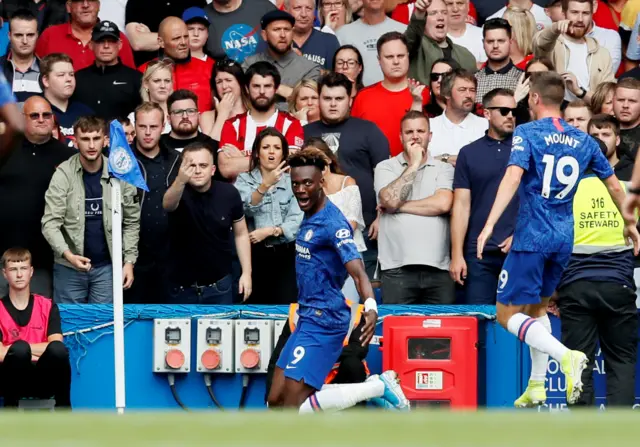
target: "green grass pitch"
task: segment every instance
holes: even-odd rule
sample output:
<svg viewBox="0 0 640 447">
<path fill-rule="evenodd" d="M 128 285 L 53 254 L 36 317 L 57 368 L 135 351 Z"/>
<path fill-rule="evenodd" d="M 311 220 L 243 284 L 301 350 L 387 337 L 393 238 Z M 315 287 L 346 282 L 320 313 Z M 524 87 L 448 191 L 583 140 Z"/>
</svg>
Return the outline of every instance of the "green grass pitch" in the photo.
<svg viewBox="0 0 640 447">
<path fill-rule="evenodd" d="M 379 446 L 390 447 L 418 446 L 431 447 L 515 447 L 574 446 L 623 447 L 640 445 L 640 414 L 632 412 L 585 412 L 541 413 L 525 411 L 498 411 L 456 412 L 423 410 L 404 414 L 372 411 L 303 416 L 292 413 L 260 412 L 203 412 L 199 413 L 155 412 L 129 412 L 122 416 L 100 413 L 0 413 L 0 447 L 38 446 L 55 447 L 87 447 L 98 446 L 121 447 L 217 446 L 284 447 L 290 446 L 303 447 Z"/>
</svg>

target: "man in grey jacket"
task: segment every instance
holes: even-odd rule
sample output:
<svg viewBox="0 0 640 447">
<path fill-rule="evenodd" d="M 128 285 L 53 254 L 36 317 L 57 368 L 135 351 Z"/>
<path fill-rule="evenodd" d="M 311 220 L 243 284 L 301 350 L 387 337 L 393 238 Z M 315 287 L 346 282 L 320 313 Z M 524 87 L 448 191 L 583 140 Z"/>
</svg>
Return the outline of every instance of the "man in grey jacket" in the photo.
<svg viewBox="0 0 640 447">
<path fill-rule="evenodd" d="M 140 223 L 140 207 L 136 196 L 137 188 L 122 182 L 122 239 L 123 253 L 111 253 L 112 223 L 111 183 L 109 177 L 106 157 L 101 154 L 105 141 L 105 121 L 96 117 L 82 117 L 75 123 L 74 130 L 79 153 L 60 165 L 54 174 L 45 196 L 45 211 L 42 220 L 42 231 L 54 254 L 53 286 L 55 302 L 60 303 L 112 303 L 112 256 L 123 256 L 123 288 L 128 289 L 133 283 L 133 266 L 136 260 Z"/>
</svg>

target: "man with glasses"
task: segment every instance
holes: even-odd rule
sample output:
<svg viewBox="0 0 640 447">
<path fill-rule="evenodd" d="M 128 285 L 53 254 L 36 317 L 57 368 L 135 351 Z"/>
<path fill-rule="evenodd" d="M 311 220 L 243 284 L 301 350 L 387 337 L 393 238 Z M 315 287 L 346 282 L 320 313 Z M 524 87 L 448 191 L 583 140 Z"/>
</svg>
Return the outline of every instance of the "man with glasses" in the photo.
<svg viewBox="0 0 640 447">
<path fill-rule="evenodd" d="M 51 137 L 54 124 L 52 108 L 47 100 L 36 95 L 25 100 L 23 111 L 25 122 L 25 133 L 22 145 L 11 153 L 0 165 L 0 182 L 2 189 L 0 196 L 0 209 L 11 210 L 10 218 L 0 219 L 0 251 L 4 251 L 14 246 L 19 246 L 30 250 L 33 255 L 34 274 L 31 283 L 31 292 L 52 297 L 52 275 L 53 255 L 50 247 L 42 235 L 40 228 L 40 220 L 44 211 L 44 196 L 57 166 L 77 152 Z M 4 278 L 0 276 L 0 296 L 7 295 L 7 284 Z"/>
<path fill-rule="evenodd" d="M 485 223 L 494 200 L 509 159 L 511 151 L 511 137 L 515 127 L 515 117 L 516 103 L 512 91 L 504 89 L 495 89 L 485 95 L 483 100 L 484 114 L 489 123 L 489 129 L 483 137 L 462 148 L 458 156 L 453 184 L 454 190 L 454 197 L 451 221 L 451 236 L 452 258 L 450 268 L 450 274 L 453 280 L 464 287 L 465 304 L 481 304 L 494 305 L 496 301 L 496 292 L 502 264 L 510 247 L 518 209 L 518 197 L 513 199 L 495 227 L 493 237 L 489 240 L 482 259 L 476 258 L 476 244 L 477 238 Z"/>
</svg>

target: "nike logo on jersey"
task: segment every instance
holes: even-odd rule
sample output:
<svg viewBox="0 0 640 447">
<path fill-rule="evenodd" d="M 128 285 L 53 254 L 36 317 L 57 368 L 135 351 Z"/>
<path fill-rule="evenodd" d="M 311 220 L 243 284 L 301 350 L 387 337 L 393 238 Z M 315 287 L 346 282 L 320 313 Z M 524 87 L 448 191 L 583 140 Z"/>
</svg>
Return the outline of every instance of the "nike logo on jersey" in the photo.
<svg viewBox="0 0 640 447">
<path fill-rule="evenodd" d="M 125 85 L 128 83 L 126 82 L 121 82 L 115 81 L 114 80 L 113 85 Z"/>
</svg>

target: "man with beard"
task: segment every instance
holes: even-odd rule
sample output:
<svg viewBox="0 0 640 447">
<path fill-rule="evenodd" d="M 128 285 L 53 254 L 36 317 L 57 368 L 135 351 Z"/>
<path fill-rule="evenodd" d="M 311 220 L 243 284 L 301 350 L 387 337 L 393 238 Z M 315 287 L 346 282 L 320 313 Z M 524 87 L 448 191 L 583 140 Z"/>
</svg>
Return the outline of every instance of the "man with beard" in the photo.
<svg viewBox="0 0 640 447">
<path fill-rule="evenodd" d="M 163 53 L 162 57 L 171 59 L 174 63 L 173 82 L 174 90 L 184 89 L 191 90 L 200 98 L 199 105 L 199 112 L 211 111 L 213 106 L 210 82 L 213 66 L 204 64 L 200 60 L 191 58 L 189 46 L 189 33 L 188 28 L 184 21 L 177 17 L 168 17 L 161 22 L 158 33 L 158 41 Z M 147 69 L 148 62 L 137 68 L 143 73 Z"/>
<path fill-rule="evenodd" d="M 317 80 L 321 73 L 321 66 L 293 51 L 293 27 L 295 23 L 295 18 L 287 12 L 277 10 L 265 14 L 261 21 L 262 31 L 261 36 L 267 44 L 266 51 L 246 58 L 242 65 L 245 71 L 254 63 L 260 61 L 269 62 L 275 66 L 280 74 L 281 82 L 277 89 L 278 101 L 278 109 L 287 110 L 286 100 L 290 97 L 294 86 L 303 79 Z"/>
<path fill-rule="evenodd" d="M 498 281 L 503 262 L 510 247 L 518 209 L 518 197 L 513 199 L 495 227 L 493 238 L 489 241 L 482 260 L 476 257 L 476 240 L 486 221 L 508 162 L 511 151 L 511 137 L 514 130 L 516 103 L 512 91 L 504 89 L 495 89 L 484 95 L 483 101 L 484 115 L 489 121 L 489 128 L 485 136 L 461 149 L 457 161 L 453 185 L 454 189 L 454 198 L 451 221 L 451 237 L 452 257 L 449 271 L 453 280 L 465 287 L 465 304 L 483 305 L 495 305 Z"/>
<path fill-rule="evenodd" d="M 181 152 L 189 144 L 195 142 L 204 143 L 210 145 L 215 154 L 218 148 L 218 143 L 205 134 L 199 131 L 198 97 L 190 90 L 181 89 L 173 92 L 169 97 L 167 101 L 167 106 L 171 127 L 171 133 L 162 135 L 160 142 L 169 148 Z"/>
<path fill-rule="evenodd" d="M 633 167 L 640 142 L 640 81 L 632 78 L 626 78 L 620 80 L 616 87 L 614 97 L 613 108 L 614 114 L 620 124 L 620 135 L 621 143 L 618 149 L 618 155 L 620 158 L 619 167 L 627 172 L 633 169 Z"/>
<path fill-rule="evenodd" d="M 500 88 L 514 90 L 517 86 L 522 73 L 520 69 L 514 65 L 510 57 L 512 30 L 511 26 L 508 21 L 502 18 L 497 18 L 486 21 L 483 30 L 483 40 L 484 50 L 488 58 L 486 65 L 474 75 L 478 82 L 476 97 L 476 103 L 482 104 L 484 95 L 493 90 Z"/>
<path fill-rule="evenodd" d="M 245 89 L 250 103 L 248 112 L 235 116 L 224 123 L 221 133 L 219 157 L 218 159 L 219 169 L 224 178 L 234 180 L 240 173 L 249 171 L 250 157 L 256 135 L 266 127 L 274 127 L 286 137 L 290 149 L 296 150 L 304 143 L 304 133 L 298 119 L 285 112 L 276 110 L 276 92 L 280 86 L 281 80 L 280 74 L 274 65 L 266 61 L 261 61 L 253 64 L 245 71 L 245 78 L 247 82 Z"/>
<path fill-rule="evenodd" d="M 608 50 L 600 45 L 594 38 L 585 36 L 592 22 L 593 6 L 592 0 L 563 0 L 562 7 L 566 19 L 554 23 L 534 36 L 534 54 L 538 57 L 549 57 L 565 81 L 565 100 L 570 101 L 577 99 L 583 99 L 588 103 L 591 99 L 591 95 L 598 85 L 605 82 L 615 82 L 614 73 L 612 67 L 612 60 Z"/>
<path fill-rule="evenodd" d="M 477 80 L 474 75 L 464 69 L 455 69 L 443 76 L 441 83 L 441 96 L 445 99 L 446 105 L 445 111 L 441 115 L 430 119 L 430 128 L 432 135 L 429 149 L 431 156 L 447 163 L 451 163 L 455 168 L 458 153 L 462 147 L 482 137 L 488 128 L 488 120 L 477 116 L 472 113 L 475 106 Z"/>
<path fill-rule="evenodd" d="M 372 122 L 349 115 L 351 101 L 350 94 L 353 83 L 343 74 L 331 72 L 319 79 L 319 96 L 320 120 L 309 124 L 304 127 L 305 138 L 320 136 L 337 156 L 341 170 L 356 181 L 360 191 L 364 219 L 366 227 L 363 233 L 367 249 L 362 255 L 369 278 L 373 278 L 377 264 L 377 249 L 378 221 L 376 217 L 376 201 L 374 187 L 374 170 L 379 163 L 389 158 L 389 145 L 385 136 L 377 126 Z"/>
</svg>

